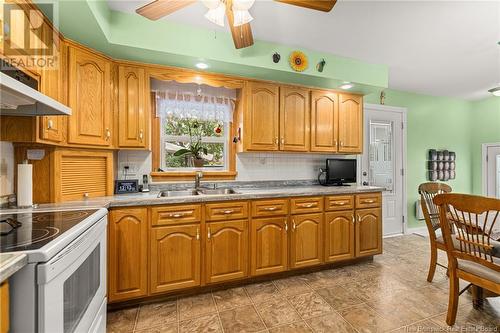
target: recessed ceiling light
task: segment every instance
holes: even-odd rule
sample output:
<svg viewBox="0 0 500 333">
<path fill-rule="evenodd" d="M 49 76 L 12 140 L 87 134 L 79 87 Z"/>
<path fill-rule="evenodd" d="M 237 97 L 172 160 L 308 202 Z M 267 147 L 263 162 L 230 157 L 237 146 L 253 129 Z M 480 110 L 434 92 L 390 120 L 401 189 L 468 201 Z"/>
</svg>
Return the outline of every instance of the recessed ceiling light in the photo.
<svg viewBox="0 0 500 333">
<path fill-rule="evenodd" d="M 354 85 L 351 83 L 345 83 L 343 84 L 338 88 L 346 90 L 351 89 Z"/>
<path fill-rule="evenodd" d="M 500 86 L 493 88 L 488 90 L 488 92 L 489 92 L 495 96 L 500 97 Z"/>
<path fill-rule="evenodd" d="M 208 64 L 201 62 L 197 63 L 196 62 L 195 66 L 200 69 L 207 69 L 209 67 Z"/>
</svg>

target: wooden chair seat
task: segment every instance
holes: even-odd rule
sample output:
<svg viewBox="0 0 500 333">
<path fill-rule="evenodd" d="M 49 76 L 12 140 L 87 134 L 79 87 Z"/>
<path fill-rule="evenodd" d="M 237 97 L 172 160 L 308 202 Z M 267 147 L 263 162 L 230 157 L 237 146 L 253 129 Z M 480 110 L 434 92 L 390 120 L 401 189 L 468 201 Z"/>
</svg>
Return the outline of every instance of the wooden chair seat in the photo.
<svg viewBox="0 0 500 333">
<path fill-rule="evenodd" d="M 483 265 L 469 260 L 457 259 L 457 268 L 462 271 L 472 274 L 480 278 L 488 280 L 500 284 L 500 273 Z M 500 265 L 500 258 L 493 258 L 493 260 L 496 264 Z"/>
</svg>

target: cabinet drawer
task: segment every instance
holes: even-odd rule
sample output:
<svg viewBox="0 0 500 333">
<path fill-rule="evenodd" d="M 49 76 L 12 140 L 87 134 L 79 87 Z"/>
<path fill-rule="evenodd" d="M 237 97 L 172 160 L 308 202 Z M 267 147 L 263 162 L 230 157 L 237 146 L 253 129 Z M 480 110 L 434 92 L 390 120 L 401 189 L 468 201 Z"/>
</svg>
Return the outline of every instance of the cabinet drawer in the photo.
<svg viewBox="0 0 500 333">
<path fill-rule="evenodd" d="M 351 210 L 354 209 L 354 196 L 350 195 L 345 195 L 347 196 L 329 196 L 325 197 L 325 210 L 328 211 Z"/>
<path fill-rule="evenodd" d="M 246 219 L 248 216 L 248 202 L 226 202 L 224 203 L 215 203 L 206 205 L 206 221 L 218 221 L 238 219 Z"/>
<path fill-rule="evenodd" d="M 201 221 L 201 205 L 174 205 L 176 206 L 156 207 L 151 209 L 151 216 L 152 226 L 169 225 L 181 224 L 197 222 Z"/>
<path fill-rule="evenodd" d="M 316 212 L 323 212 L 323 197 L 307 197 L 305 198 L 291 198 L 291 214 L 296 214 Z"/>
<path fill-rule="evenodd" d="M 255 201 L 251 203 L 252 207 L 251 209 L 252 217 L 256 217 L 277 216 L 286 215 L 288 212 L 288 199 L 277 199 L 275 200 L 261 200 Z"/>
<path fill-rule="evenodd" d="M 381 205 L 381 193 L 369 193 L 365 194 L 360 194 L 356 195 L 356 207 L 357 209 L 364 208 L 373 208 L 380 207 Z"/>
</svg>

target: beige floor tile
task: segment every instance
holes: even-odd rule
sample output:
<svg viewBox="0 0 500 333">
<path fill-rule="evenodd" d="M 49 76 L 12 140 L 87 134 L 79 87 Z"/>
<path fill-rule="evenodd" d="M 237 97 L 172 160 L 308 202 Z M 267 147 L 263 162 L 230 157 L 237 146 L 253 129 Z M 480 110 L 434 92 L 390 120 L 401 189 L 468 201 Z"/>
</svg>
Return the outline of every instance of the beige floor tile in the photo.
<svg viewBox="0 0 500 333">
<path fill-rule="evenodd" d="M 355 330 L 346 320 L 336 313 L 332 313 L 330 314 L 316 317 L 306 320 L 307 324 L 312 328 L 314 332 L 319 333 L 328 333 L 332 332 L 339 333 L 355 333 Z"/>
<path fill-rule="evenodd" d="M 181 321 L 182 320 L 197 317 L 203 315 L 217 312 L 213 298 L 211 293 L 207 293 L 190 297 L 182 298 L 178 300 L 178 308 Z"/>
<path fill-rule="evenodd" d="M 110 333 L 133 332 L 134 328 L 137 317 L 138 307 L 127 309 L 110 312 L 107 313 L 107 332 Z"/>
<path fill-rule="evenodd" d="M 144 329 L 162 325 L 177 321 L 177 301 L 167 301 L 150 304 L 142 305 L 139 309 L 139 313 L 136 326 L 136 330 Z"/>
<path fill-rule="evenodd" d="M 320 295 L 329 305 L 336 310 L 338 310 L 355 305 L 363 303 L 363 301 L 358 298 L 352 293 L 346 290 L 340 286 L 334 286 L 329 288 L 319 289 L 315 292 Z"/>
<path fill-rule="evenodd" d="M 269 333 L 308 333 L 313 331 L 308 327 L 306 323 L 302 321 L 294 323 L 293 323 L 280 326 L 269 329 Z"/>
<path fill-rule="evenodd" d="M 219 291 L 213 293 L 214 299 L 217 305 L 218 311 L 222 311 L 226 310 L 245 305 L 251 304 L 251 301 L 243 287 L 239 287 L 241 288 L 236 288 Z"/>
<path fill-rule="evenodd" d="M 173 323 L 170 323 L 157 326 L 134 331 L 136 333 L 178 333 L 178 326 L 177 322 Z"/>
<path fill-rule="evenodd" d="M 282 294 L 287 296 L 300 294 L 310 292 L 311 288 L 306 284 L 304 280 L 299 277 L 291 277 L 274 281 L 275 285 Z"/>
<path fill-rule="evenodd" d="M 240 333 L 259 332 L 266 329 L 266 328 L 253 306 L 249 305 L 250 306 L 244 306 L 229 310 L 220 312 L 220 317 L 223 328 L 225 333 Z"/>
<path fill-rule="evenodd" d="M 496 332 L 500 331 L 500 318 L 492 316 L 486 312 L 473 309 L 472 305 L 466 304 L 458 308 L 456 321 L 453 327 L 454 330 L 470 332 L 478 331 L 485 332 Z M 430 318 L 430 320 L 434 323 L 444 328 L 448 328 L 446 321 L 446 313 Z"/>
<path fill-rule="evenodd" d="M 267 300 L 275 298 L 280 293 L 272 281 L 268 282 L 261 283 L 248 285 L 245 288 L 248 294 L 254 303 L 261 303 Z"/>
<path fill-rule="evenodd" d="M 267 327 L 269 328 L 281 325 L 283 324 L 295 322 L 301 320 L 300 316 L 297 313 L 294 309 L 286 299 L 281 297 L 269 300 L 263 303 L 256 304 L 255 306 L 262 319 Z"/>
<path fill-rule="evenodd" d="M 219 319 L 217 314 L 208 315 L 200 316 L 186 320 L 180 322 L 179 327 L 179 333 L 212 333 L 223 332 L 220 324 Z"/>
<path fill-rule="evenodd" d="M 391 320 L 383 317 L 377 313 L 371 308 L 365 304 L 362 304 L 339 311 L 343 318 L 347 320 L 354 328 L 360 332 L 365 333 L 381 332 L 385 332 L 396 329 L 401 326 L 397 323 L 391 322 Z"/>
<path fill-rule="evenodd" d="M 288 297 L 289 302 L 290 302 L 302 318 L 306 319 L 334 312 L 333 309 L 317 294 L 313 292 L 308 293 L 296 295 Z"/>
</svg>

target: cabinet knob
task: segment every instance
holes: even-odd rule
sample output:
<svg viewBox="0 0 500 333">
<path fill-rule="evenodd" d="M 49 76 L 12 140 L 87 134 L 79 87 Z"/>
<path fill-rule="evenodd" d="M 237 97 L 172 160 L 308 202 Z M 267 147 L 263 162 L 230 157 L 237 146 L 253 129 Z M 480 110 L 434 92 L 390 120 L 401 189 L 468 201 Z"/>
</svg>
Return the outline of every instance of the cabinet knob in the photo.
<svg viewBox="0 0 500 333">
<path fill-rule="evenodd" d="M 356 220 L 354 213 L 352 216 L 352 223 L 355 224 Z"/>
<path fill-rule="evenodd" d="M 199 240 L 200 239 L 200 235 L 199 226 L 196 231 L 196 240 Z"/>
<path fill-rule="evenodd" d="M 90 197 L 89 196 L 89 194 L 90 193 L 87 192 L 83 193 L 83 197 L 86 198 Z"/>
<path fill-rule="evenodd" d="M 281 144 L 284 144 L 285 143 L 285 139 L 283 138 L 281 138 Z"/>
<path fill-rule="evenodd" d="M 210 227 L 207 227 L 207 238 L 210 239 L 211 238 L 211 234 Z"/>
<path fill-rule="evenodd" d="M 111 132 L 108 127 L 107 129 L 106 127 L 106 140 L 109 140 L 111 136 Z"/>
<path fill-rule="evenodd" d="M 295 221 L 293 218 L 292 223 L 292 231 L 295 231 L 296 227 Z"/>
<path fill-rule="evenodd" d="M 143 140 L 143 136 L 144 136 L 142 128 L 139 133 L 139 138 L 142 143 Z"/>
<path fill-rule="evenodd" d="M 288 224 L 286 220 L 285 223 L 285 232 L 288 232 Z"/>
<path fill-rule="evenodd" d="M 344 142 L 340 141 L 340 147 L 343 147 L 343 143 Z"/>
<path fill-rule="evenodd" d="M 53 128 L 53 120 L 51 119 L 49 119 L 47 123 L 47 129 L 49 129 L 49 130 Z"/>
<path fill-rule="evenodd" d="M 278 138 L 279 137 L 275 137 L 274 141 L 276 145 L 277 144 L 279 143 Z"/>
</svg>

